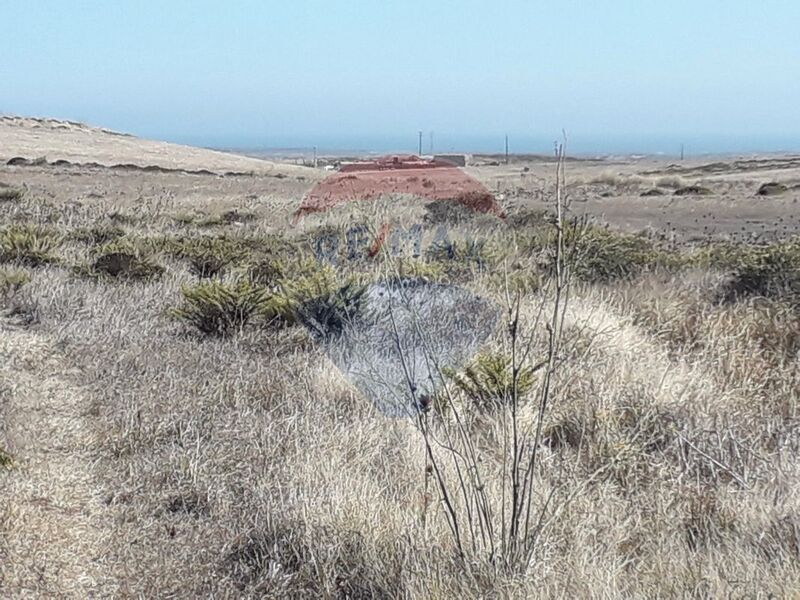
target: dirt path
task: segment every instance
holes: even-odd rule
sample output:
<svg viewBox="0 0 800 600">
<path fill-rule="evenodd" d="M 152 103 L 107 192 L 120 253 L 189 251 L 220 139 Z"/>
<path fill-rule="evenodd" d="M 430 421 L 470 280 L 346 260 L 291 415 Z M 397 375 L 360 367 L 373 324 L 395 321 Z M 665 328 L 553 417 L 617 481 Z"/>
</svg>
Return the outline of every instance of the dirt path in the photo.
<svg viewBox="0 0 800 600">
<path fill-rule="evenodd" d="M 0 418 L 14 462 L 10 470 L 0 469 L 0 597 L 90 598 L 114 596 L 116 587 L 105 562 L 106 550 L 113 521 L 95 476 L 97 448 L 88 402 L 79 385 L 80 373 L 70 370 L 48 340 L 35 333 L 4 324 L 0 316 Z"/>
</svg>

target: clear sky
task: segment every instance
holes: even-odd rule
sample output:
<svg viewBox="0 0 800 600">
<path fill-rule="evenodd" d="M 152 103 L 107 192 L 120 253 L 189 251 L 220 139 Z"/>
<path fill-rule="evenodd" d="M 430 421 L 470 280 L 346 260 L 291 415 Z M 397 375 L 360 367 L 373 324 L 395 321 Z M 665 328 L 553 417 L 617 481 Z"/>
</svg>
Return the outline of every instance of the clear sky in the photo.
<svg viewBox="0 0 800 600">
<path fill-rule="evenodd" d="M 223 1 L 197 0 L 126 1 L 0 0 L 0 112 L 70 118 L 157 138 L 217 145 L 282 146 L 321 140 L 411 138 L 414 147 L 417 130 L 434 131 L 439 140 L 477 140 L 509 133 L 513 139 L 551 144 L 563 127 L 577 140 L 627 140 L 634 152 L 637 140 L 719 139 L 742 145 L 773 143 L 800 149 L 800 0 L 686 0 L 436 1 L 348 0 Z"/>
</svg>

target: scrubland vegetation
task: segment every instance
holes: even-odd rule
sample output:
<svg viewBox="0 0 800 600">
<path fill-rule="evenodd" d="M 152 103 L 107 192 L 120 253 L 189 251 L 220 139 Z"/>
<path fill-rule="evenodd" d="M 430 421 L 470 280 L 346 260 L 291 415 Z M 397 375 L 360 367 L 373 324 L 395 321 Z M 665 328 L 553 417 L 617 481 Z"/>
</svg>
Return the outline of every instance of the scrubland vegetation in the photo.
<svg viewBox="0 0 800 600">
<path fill-rule="evenodd" d="M 62 220 L 59 206 L 38 205 L 34 217 L 26 194 L 0 203 L 0 295 L 3 329 L 16 335 L 0 370 L 0 417 L 20 394 L 14 378 L 26 367 L 26 340 L 58 352 L 63 370 L 61 389 L 76 397 L 87 434 L 79 444 L 90 466 L 99 515 L 82 556 L 103 571 L 106 592 L 143 597 L 519 598 L 556 596 L 709 597 L 791 596 L 800 590 L 800 414 L 800 240 L 767 245 L 713 244 L 678 247 L 641 235 L 625 235 L 566 215 L 514 213 L 503 223 L 434 205 L 424 228 L 448 224 L 452 239 L 428 246 L 416 258 L 348 252 L 349 215 L 318 230 L 265 235 L 259 225 L 272 216 L 245 211 L 211 222 L 162 210 L 120 216 L 111 205 Z M 443 390 L 412 418 L 387 418 L 356 392 L 321 353 L 305 323 L 335 320 L 358 308 L 362 285 L 399 276 L 459 284 L 497 303 L 502 321 L 482 352 L 460 371 L 445 373 Z M 5 425 L 0 432 L 0 594 L 57 593 L 76 549 L 50 536 L 57 511 L 31 516 L 21 504 L 28 475 Z M 337 260 L 320 263 L 314 255 L 321 235 L 339 237 Z M 17 533 L 20 527 L 38 527 L 23 545 Z M 49 570 L 33 573 L 25 564 L 41 564 L 46 556 Z M 661 182 L 680 190 L 683 181 Z"/>
</svg>

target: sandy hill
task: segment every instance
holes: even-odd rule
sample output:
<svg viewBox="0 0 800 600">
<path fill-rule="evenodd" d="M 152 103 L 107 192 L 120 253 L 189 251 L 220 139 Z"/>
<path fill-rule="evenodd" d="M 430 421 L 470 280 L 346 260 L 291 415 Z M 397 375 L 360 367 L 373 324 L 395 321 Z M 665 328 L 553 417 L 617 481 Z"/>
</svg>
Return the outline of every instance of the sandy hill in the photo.
<svg viewBox="0 0 800 600">
<path fill-rule="evenodd" d="M 108 166 L 123 164 L 131 164 L 143 167 L 154 166 L 170 169 L 199 170 L 203 169 L 215 172 L 252 172 L 260 174 L 295 173 L 306 173 L 307 169 L 234 154 L 146 139 L 70 121 L 52 119 L 3 116 L 0 120 L 0 163 L 16 157 L 31 159 L 44 157 L 49 161 L 63 160 L 75 163 L 97 163 Z"/>
</svg>

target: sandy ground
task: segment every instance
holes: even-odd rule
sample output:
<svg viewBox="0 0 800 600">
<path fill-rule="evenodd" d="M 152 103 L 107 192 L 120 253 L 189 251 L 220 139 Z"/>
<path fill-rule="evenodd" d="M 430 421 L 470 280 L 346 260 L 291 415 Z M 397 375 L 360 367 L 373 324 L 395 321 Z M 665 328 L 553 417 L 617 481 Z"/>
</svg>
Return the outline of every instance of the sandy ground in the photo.
<svg viewBox="0 0 800 600">
<path fill-rule="evenodd" d="M 19 327 L 0 315 L 0 388 L 6 396 L 2 415 L 4 432 L 15 457 L 14 469 L 7 473 L 0 471 L 0 498 L 5 519 L 14 524 L 13 533 L 0 546 L 0 557 L 6 566 L 0 575 L 0 597 L 109 597 L 117 588 L 105 563 L 111 523 L 94 467 L 98 457 L 96 437 L 88 402 L 79 385 L 80 373 L 68 366 L 47 338 Z"/>
<path fill-rule="evenodd" d="M 0 117 L 0 184 L 23 187 L 33 195 L 57 204 L 82 205 L 102 204 L 110 210 L 135 207 L 143 202 L 163 202 L 165 210 L 213 213 L 233 209 L 261 207 L 275 216 L 275 227 L 283 227 L 313 185 L 330 174 L 325 170 L 146 140 L 65 121 Z M 599 222 L 632 233 L 645 232 L 678 242 L 701 242 L 707 239 L 772 240 L 800 233 L 800 156 L 705 157 L 676 162 L 672 159 L 640 158 L 568 161 L 566 176 L 574 214 L 587 214 Z M 500 157 L 474 156 L 466 171 L 492 191 L 505 211 L 545 209 L 549 205 L 555 168 L 551 158 L 515 155 L 507 166 Z M 785 183 L 789 189 L 778 196 L 758 196 L 759 185 L 775 181 Z M 696 184 L 708 188 L 710 195 L 674 195 L 675 188 Z M 1 164 L 14 157 L 33 159 L 45 156 L 50 164 L 37 166 Z M 656 188 L 662 195 L 641 195 Z M 145 168 L 155 166 L 172 170 L 168 172 Z M 58 160 L 79 164 L 52 163 Z M 211 171 L 197 174 L 186 171 Z"/>
<path fill-rule="evenodd" d="M 725 157 L 697 158 L 676 163 L 673 159 L 644 158 L 638 159 L 574 160 L 566 164 L 566 182 L 574 213 L 587 215 L 614 228 L 632 233 L 648 232 L 679 242 L 701 242 L 712 238 L 745 241 L 780 239 L 800 233 L 800 158 L 791 156 Z M 551 202 L 549 193 L 555 167 L 551 161 L 527 157 L 513 159 L 511 164 L 492 165 L 485 157 L 477 157 L 476 164 L 466 169 L 486 185 L 510 212 L 516 207 L 545 209 Z M 790 189 L 777 196 L 761 196 L 757 194 L 759 187 L 768 182 L 781 182 Z M 676 189 L 693 185 L 708 188 L 709 195 L 675 195 Z M 663 195 L 643 196 L 655 188 Z"/>
<path fill-rule="evenodd" d="M 143 167 L 154 166 L 167 169 L 198 170 L 205 169 L 216 173 L 233 172 L 251 172 L 259 174 L 291 174 L 299 172 L 302 168 L 290 165 L 280 165 L 269 161 L 199 148 L 142 139 L 128 135 L 72 122 L 55 120 L 13 117 L 0 117 L 0 161 L 5 162 L 15 157 L 31 159 L 44 158 L 49 162 L 64 161 L 81 164 L 96 163 L 106 166 L 133 164 Z"/>
</svg>

